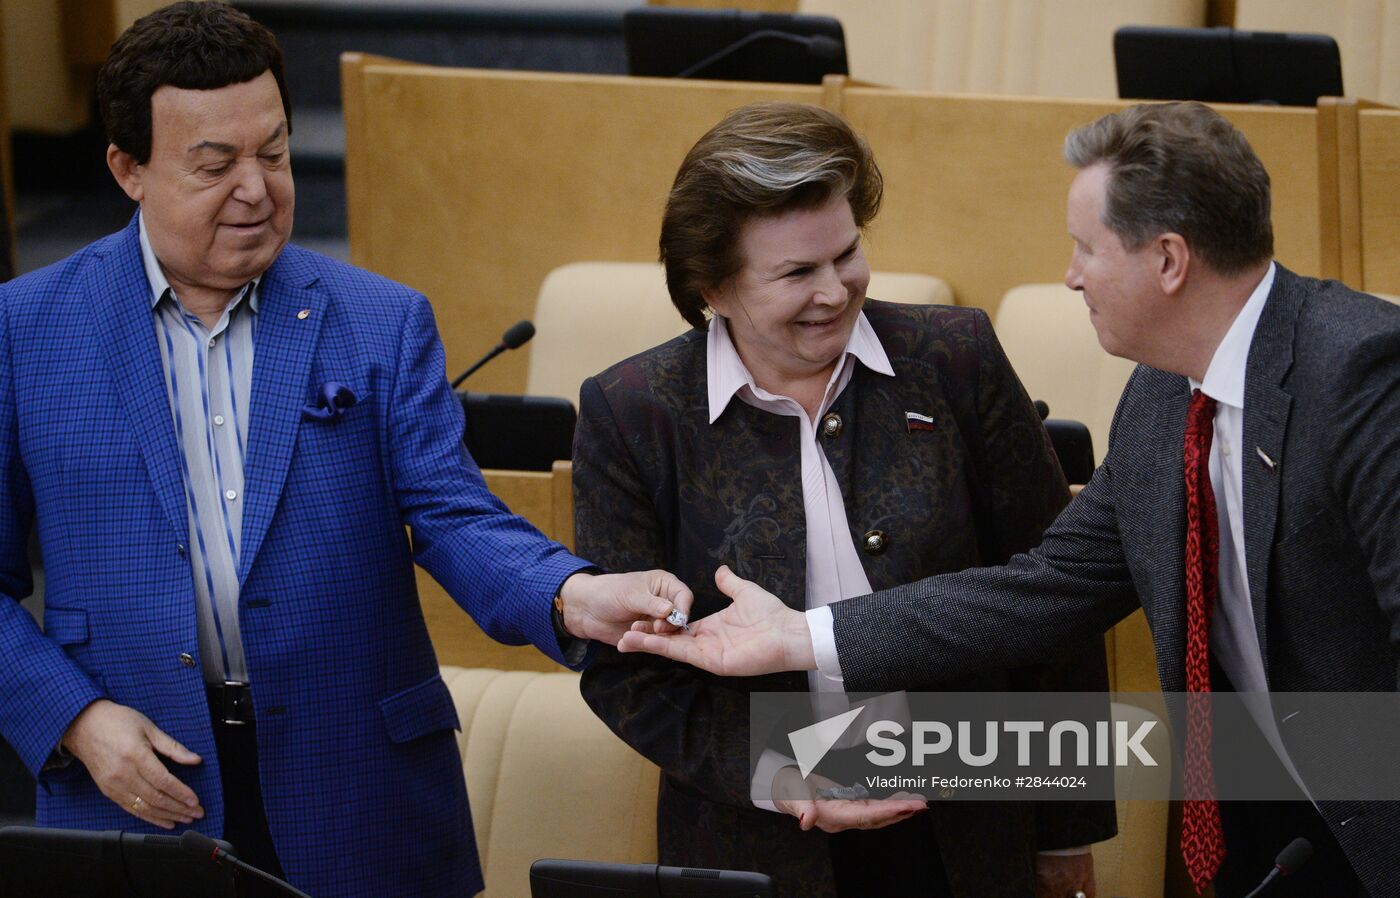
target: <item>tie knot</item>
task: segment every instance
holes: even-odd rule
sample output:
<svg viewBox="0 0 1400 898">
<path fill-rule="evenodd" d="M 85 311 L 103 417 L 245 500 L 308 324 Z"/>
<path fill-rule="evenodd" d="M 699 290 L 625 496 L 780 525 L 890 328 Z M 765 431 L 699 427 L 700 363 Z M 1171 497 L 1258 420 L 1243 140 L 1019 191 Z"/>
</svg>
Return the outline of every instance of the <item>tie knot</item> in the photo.
<svg viewBox="0 0 1400 898">
<path fill-rule="evenodd" d="M 1209 434 L 1212 428 L 1213 420 L 1217 405 L 1216 401 L 1198 389 L 1192 391 L 1187 418 L 1187 431 Z"/>
</svg>

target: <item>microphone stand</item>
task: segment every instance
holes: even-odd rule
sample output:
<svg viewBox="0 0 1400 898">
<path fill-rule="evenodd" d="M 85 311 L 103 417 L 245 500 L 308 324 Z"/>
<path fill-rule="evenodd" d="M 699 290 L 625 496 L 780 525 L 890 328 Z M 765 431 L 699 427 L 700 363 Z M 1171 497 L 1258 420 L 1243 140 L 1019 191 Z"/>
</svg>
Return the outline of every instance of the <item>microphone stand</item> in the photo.
<svg viewBox="0 0 1400 898">
<path fill-rule="evenodd" d="M 208 860 L 216 864 L 228 864 L 240 872 L 251 876 L 294 898 L 310 898 L 310 896 L 288 883 L 254 866 L 243 861 L 224 849 L 212 839 L 194 830 L 187 830 L 179 839 L 181 849 L 191 854 L 202 857 L 207 855 Z"/>
</svg>

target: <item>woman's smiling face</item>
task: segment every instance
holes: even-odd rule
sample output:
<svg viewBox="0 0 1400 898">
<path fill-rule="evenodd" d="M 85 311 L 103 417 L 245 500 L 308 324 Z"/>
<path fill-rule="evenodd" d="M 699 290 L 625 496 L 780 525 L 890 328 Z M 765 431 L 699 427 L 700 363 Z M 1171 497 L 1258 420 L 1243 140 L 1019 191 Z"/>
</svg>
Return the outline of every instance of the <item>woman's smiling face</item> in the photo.
<svg viewBox="0 0 1400 898">
<path fill-rule="evenodd" d="M 710 307 L 725 318 L 732 341 L 756 382 L 767 389 L 796 380 L 827 376 L 845 348 L 866 296 L 871 271 L 861 249 L 861 234 L 854 221 L 848 200 L 839 194 L 820 205 L 749 219 L 741 230 L 738 247 L 744 265 L 730 280 L 704 294 Z"/>
</svg>

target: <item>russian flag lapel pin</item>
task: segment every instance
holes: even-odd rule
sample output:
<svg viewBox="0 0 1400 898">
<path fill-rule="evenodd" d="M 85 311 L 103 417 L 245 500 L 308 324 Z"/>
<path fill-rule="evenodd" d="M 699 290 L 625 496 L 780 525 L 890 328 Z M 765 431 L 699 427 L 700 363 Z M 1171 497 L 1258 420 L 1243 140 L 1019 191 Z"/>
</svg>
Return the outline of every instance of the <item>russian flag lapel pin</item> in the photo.
<svg viewBox="0 0 1400 898">
<path fill-rule="evenodd" d="M 911 411 L 905 411 L 907 431 L 911 433 L 918 431 L 931 431 L 935 430 L 934 421 L 932 417 Z"/>
</svg>

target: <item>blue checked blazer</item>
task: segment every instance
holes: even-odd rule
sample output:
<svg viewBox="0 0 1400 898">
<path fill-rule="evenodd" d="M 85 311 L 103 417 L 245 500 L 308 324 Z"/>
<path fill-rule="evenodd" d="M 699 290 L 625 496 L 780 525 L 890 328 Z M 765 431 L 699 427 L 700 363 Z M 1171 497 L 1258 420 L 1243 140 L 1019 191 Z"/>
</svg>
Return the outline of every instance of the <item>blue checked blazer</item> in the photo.
<svg viewBox="0 0 1400 898">
<path fill-rule="evenodd" d="M 261 279 L 240 563 L 240 620 L 258 717 L 259 764 L 271 834 L 290 880 L 308 893 L 329 896 L 462 896 L 483 887 L 454 730 L 459 724 L 424 625 L 412 577 L 415 560 L 435 576 L 491 637 L 510 644 L 532 643 L 562 663 L 548 609 L 562 580 L 585 565 L 495 500 L 461 443 L 462 411 L 446 382 L 444 355 L 427 299 L 401 285 L 289 245 Z M 101 795 L 82 764 L 42 770 L 76 713 L 100 696 L 136 708 L 204 759 L 201 766 L 173 769 L 200 797 L 207 815 L 195 828 L 218 837 L 224 824 L 218 764 L 199 663 L 181 663 L 181 653 L 198 654 L 187 516 L 176 445 L 134 218 L 131 226 L 48 268 L 0 286 L 0 729 L 39 779 L 38 816 L 41 826 L 141 830 L 146 826 Z M 43 633 L 18 602 L 32 591 L 25 544 L 36 525 L 47 574 Z M 328 420 L 303 420 L 302 411 L 328 381 L 350 386 L 359 401 Z"/>
</svg>

